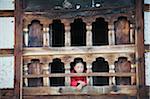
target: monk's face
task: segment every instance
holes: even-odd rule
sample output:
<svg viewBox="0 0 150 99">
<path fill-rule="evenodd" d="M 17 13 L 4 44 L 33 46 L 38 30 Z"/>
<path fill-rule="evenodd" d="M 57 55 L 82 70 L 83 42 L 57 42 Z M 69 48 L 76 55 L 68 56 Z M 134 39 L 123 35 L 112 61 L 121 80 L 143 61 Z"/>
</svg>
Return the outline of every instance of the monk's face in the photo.
<svg viewBox="0 0 150 99">
<path fill-rule="evenodd" d="M 74 70 L 78 73 L 83 73 L 84 69 L 84 65 L 82 63 L 78 63 L 74 66 Z"/>
</svg>

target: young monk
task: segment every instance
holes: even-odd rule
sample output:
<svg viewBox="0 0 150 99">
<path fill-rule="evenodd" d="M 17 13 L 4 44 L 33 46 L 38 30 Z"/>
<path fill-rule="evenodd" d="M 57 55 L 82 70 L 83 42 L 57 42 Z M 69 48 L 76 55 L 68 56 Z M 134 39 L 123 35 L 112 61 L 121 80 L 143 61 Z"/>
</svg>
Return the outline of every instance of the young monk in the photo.
<svg viewBox="0 0 150 99">
<path fill-rule="evenodd" d="M 84 76 L 73 76 L 75 77 L 71 77 L 71 86 L 75 87 L 77 90 L 81 90 L 83 87 L 87 85 L 87 78 Z M 85 73 L 86 71 L 86 66 L 84 66 L 83 62 L 76 62 L 73 68 L 73 70 L 71 70 L 71 73 Z"/>
</svg>

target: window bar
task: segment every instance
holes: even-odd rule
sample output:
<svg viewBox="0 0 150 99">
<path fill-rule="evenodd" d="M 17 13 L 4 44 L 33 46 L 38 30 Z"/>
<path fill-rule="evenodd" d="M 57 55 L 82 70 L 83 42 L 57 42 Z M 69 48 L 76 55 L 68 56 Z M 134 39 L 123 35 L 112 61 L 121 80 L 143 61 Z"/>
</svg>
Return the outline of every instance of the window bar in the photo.
<svg viewBox="0 0 150 99">
<path fill-rule="evenodd" d="M 133 38 L 134 34 L 134 25 L 132 24 L 130 24 L 130 43 L 134 43 L 134 36 Z"/>
<path fill-rule="evenodd" d="M 70 65 L 71 64 L 67 63 L 65 65 L 65 73 L 70 73 Z M 70 86 L 70 77 L 66 76 L 68 77 L 65 77 L 65 86 Z"/>
<path fill-rule="evenodd" d="M 132 73 L 136 73 L 136 65 L 135 64 L 131 64 L 131 71 Z M 131 76 L 131 85 L 135 85 L 136 81 L 136 76 Z"/>
<path fill-rule="evenodd" d="M 44 75 L 48 75 L 49 73 L 49 63 L 45 63 L 43 66 L 43 73 Z M 49 77 L 44 77 L 43 80 L 43 85 L 45 86 L 49 86 Z"/>
<path fill-rule="evenodd" d="M 28 40 L 29 42 L 28 36 L 29 38 L 28 28 L 24 28 L 23 30 L 24 34 L 24 41 L 25 47 L 28 47 Z"/>
<path fill-rule="evenodd" d="M 108 42 L 109 40 L 109 45 L 115 45 L 115 38 L 114 29 L 114 25 L 110 24 L 108 26 L 109 31 L 108 32 L 108 37 L 109 35 L 108 40 L 109 38 Z"/>
<path fill-rule="evenodd" d="M 65 25 L 65 45 L 66 47 L 71 45 L 71 34 L 70 29 L 71 29 L 70 25 Z"/>
<path fill-rule="evenodd" d="M 24 71 L 24 75 L 28 75 L 28 65 L 26 64 L 25 63 L 23 67 Z M 27 87 L 28 85 L 28 78 L 24 78 L 24 86 Z"/>
<path fill-rule="evenodd" d="M 86 33 L 86 45 L 88 46 L 92 46 L 92 24 L 90 23 L 88 23 L 86 27 L 87 32 Z"/>
<path fill-rule="evenodd" d="M 44 31 L 43 38 L 43 43 L 44 47 L 48 47 L 49 45 L 49 28 L 48 27 L 44 27 L 43 30 Z"/>
<path fill-rule="evenodd" d="M 49 46 L 52 46 L 52 23 L 49 27 Z"/>
<path fill-rule="evenodd" d="M 115 77 L 109 77 L 109 85 L 115 85 L 116 84 L 115 79 Z M 113 65 L 109 65 L 109 73 L 115 73 L 115 66 Z"/>
<path fill-rule="evenodd" d="M 92 73 L 92 63 L 88 63 L 87 61 L 87 73 Z M 87 85 L 92 86 L 93 84 L 93 77 L 91 76 L 89 77 L 87 77 L 87 81 L 90 81 L 88 82 L 89 84 Z"/>
</svg>

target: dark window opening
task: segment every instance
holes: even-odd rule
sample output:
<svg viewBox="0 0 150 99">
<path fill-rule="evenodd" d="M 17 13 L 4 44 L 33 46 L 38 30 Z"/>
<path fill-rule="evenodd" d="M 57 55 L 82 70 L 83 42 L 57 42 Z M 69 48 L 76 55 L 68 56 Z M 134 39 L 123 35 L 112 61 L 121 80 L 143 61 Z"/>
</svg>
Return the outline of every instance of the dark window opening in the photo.
<svg viewBox="0 0 150 99">
<path fill-rule="evenodd" d="M 28 25 L 29 29 L 29 40 L 28 44 L 29 42 L 29 47 L 42 47 L 43 45 L 43 37 L 42 28 L 43 26 L 39 23 L 41 22 L 37 20 L 33 20 L 29 26 Z"/>
<path fill-rule="evenodd" d="M 79 19 L 75 19 L 73 23 L 71 23 L 71 46 L 86 46 L 86 25 L 83 21 L 82 19 L 78 18 Z"/>
<path fill-rule="evenodd" d="M 95 72 L 109 72 L 109 66 L 107 61 L 104 61 L 106 60 L 102 57 L 99 57 L 95 59 L 97 60 L 93 62 L 92 65 L 92 71 Z M 98 86 L 109 85 L 109 77 L 105 77 L 95 76 L 93 78 L 93 84 L 94 86 Z"/>
<path fill-rule="evenodd" d="M 128 20 L 127 21 L 127 17 L 123 17 L 123 15 L 121 18 L 120 16 L 116 22 L 114 22 L 115 30 L 115 43 L 118 44 L 129 44 L 130 42 L 130 24 Z"/>
<path fill-rule="evenodd" d="M 108 22 L 105 22 L 104 18 L 97 18 L 95 22 L 92 23 L 92 35 L 93 33 L 92 38 L 93 42 L 93 46 L 106 45 L 108 45 Z"/>
<path fill-rule="evenodd" d="M 50 72 L 53 73 L 65 73 L 64 64 L 65 63 L 62 63 L 60 59 L 56 58 L 55 60 L 54 58 L 52 63 L 50 63 Z M 50 80 L 50 86 L 64 86 L 65 84 L 65 77 L 53 77 L 49 78 Z"/>
<path fill-rule="evenodd" d="M 30 64 L 28 64 L 28 69 L 29 69 L 28 73 L 32 75 L 35 75 L 42 74 L 42 67 L 39 59 L 32 59 Z M 40 78 L 29 78 L 28 81 L 28 85 L 29 87 L 33 87 L 42 86 L 43 84 L 43 78 L 42 77 Z"/>
<path fill-rule="evenodd" d="M 28 78 L 28 86 L 30 87 L 34 87 L 43 86 L 43 78 L 41 77 L 39 78 Z"/>
<path fill-rule="evenodd" d="M 50 29 L 52 29 L 52 47 L 63 47 L 64 45 L 65 40 L 64 39 L 65 37 L 64 32 L 65 34 L 64 24 L 60 22 L 62 21 L 58 20 L 53 20 L 53 22 L 51 26 L 50 24 Z M 50 42 L 51 42 L 51 41 L 50 40 Z"/>
<path fill-rule="evenodd" d="M 117 61 L 115 61 L 114 65 L 115 63 L 115 72 L 117 72 L 124 73 L 122 72 L 130 73 L 131 71 L 131 62 L 127 60 L 129 59 L 126 57 L 119 57 Z M 116 84 L 119 85 L 130 85 L 131 83 L 131 77 L 116 77 Z"/>
</svg>

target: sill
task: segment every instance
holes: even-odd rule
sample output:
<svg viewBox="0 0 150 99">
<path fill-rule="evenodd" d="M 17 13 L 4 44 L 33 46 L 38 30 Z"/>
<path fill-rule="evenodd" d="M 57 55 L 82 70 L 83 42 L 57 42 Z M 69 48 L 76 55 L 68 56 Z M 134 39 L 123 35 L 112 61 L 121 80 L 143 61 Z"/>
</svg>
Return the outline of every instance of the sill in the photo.
<svg viewBox="0 0 150 99">
<path fill-rule="evenodd" d="M 97 72 L 94 73 L 77 73 L 79 74 L 75 73 L 66 73 L 68 74 L 62 73 L 58 73 L 44 74 L 36 74 L 32 75 L 34 74 L 24 75 L 23 78 L 33 78 L 48 77 L 65 77 L 80 76 L 94 76 L 109 77 L 115 77 L 113 76 L 120 77 L 127 77 L 134 76 L 137 74 L 129 72 L 125 73 L 120 72 L 122 73 L 115 73 L 101 72 L 95 73 Z"/>
<path fill-rule="evenodd" d="M 124 86 L 115 86 L 119 89 L 117 91 L 113 91 L 112 86 L 87 86 L 83 88 L 84 89 L 77 91 L 79 90 L 77 90 L 73 87 L 68 86 L 64 87 L 58 87 L 60 86 L 56 87 L 23 87 L 23 95 L 107 95 L 105 94 L 110 95 L 125 94 L 127 95 L 134 96 L 137 94 L 137 90 L 136 86 L 126 85 L 122 85 Z"/>
<path fill-rule="evenodd" d="M 64 55 L 73 54 L 71 55 L 76 54 L 88 54 L 86 53 L 91 54 L 89 53 L 94 54 L 102 54 L 117 53 L 134 53 L 135 51 L 135 45 L 133 44 L 130 44 L 126 45 L 116 45 L 100 46 L 90 46 L 74 47 L 52 47 L 54 48 L 50 47 L 29 47 L 23 48 L 23 54 L 24 56 L 37 55 L 62 55 L 60 54 Z"/>
</svg>

